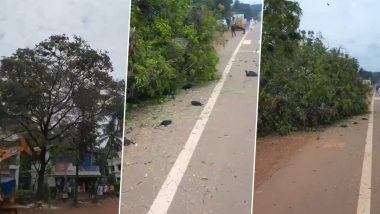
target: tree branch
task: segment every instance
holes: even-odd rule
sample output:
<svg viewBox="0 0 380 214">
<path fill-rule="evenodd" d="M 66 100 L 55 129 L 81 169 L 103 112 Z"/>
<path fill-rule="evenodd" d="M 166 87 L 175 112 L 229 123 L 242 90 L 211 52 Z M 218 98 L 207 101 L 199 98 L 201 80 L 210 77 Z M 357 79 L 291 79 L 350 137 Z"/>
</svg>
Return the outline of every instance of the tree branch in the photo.
<svg viewBox="0 0 380 214">
<path fill-rule="evenodd" d="M 72 123 L 71 124 L 66 126 L 61 132 L 48 139 L 50 141 L 54 140 L 59 137 L 65 132 L 72 127 L 77 123 L 80 117 L 79 115 L 76 120 Z"/>
<path fill-rule="evenodd" d="M 39 146 L 40 146 L 40 145 L 36 137 L 32 134 L 31 130 L 26 126 L 28 125 L 26 125 L 19 120 L 20 125 L 26 130 L 34 142 Z"/>
</svg>

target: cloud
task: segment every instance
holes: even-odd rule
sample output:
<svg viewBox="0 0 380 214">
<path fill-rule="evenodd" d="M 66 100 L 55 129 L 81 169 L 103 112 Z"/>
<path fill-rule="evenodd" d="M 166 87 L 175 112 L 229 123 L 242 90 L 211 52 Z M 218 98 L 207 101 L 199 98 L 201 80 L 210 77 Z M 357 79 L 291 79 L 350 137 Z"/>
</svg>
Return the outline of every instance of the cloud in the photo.
<svg viewBox="0 0 380 214">
<path fill-rule="evenodd" d="M 298 0 L 303 11 L 303 15 L 301 18 L 301 29 L 309 30 L 313 30 L 317 32 L 321 32 L 327 44 L 331 47 L 336 47 L 343 46 L 348 50 L 349 54 L 358 59 L 361 66 L 365 69 L 373 71 L 380 71 L 380 53 L 377 48 L 380 46 L 380 40 L 378 40 L 378 35 L 380 35 L 380 28 L 378 28 L 377 20 L 380 16 L 378 9 L 380 6 L 380 1 L 366 0 L 361 1 L 349 0 L 330 0 L 330 7 L 323 1 Z"/>
<path fill-rule="evenodd" d="M 37 1 L 27 0 L 2 0 L 2 7 L 0 7 L 0 32 L 7 32 L 0 35 L 0 56 L 8 56 L 14 52 L 17 48 L 31 47 L 53 34 L 65 34 L 69 36 L 77 35 L 88 41 L 92 48 L 102 50 L 108 51 L 114 67 L 114 71 L 113 76 L 118 79 L 124 79 L 126 75 L 126 59 L 128 51 L 128 27 L 129 14 L 128 1 L 122 0 L 41 0 Z"/>
</svg>

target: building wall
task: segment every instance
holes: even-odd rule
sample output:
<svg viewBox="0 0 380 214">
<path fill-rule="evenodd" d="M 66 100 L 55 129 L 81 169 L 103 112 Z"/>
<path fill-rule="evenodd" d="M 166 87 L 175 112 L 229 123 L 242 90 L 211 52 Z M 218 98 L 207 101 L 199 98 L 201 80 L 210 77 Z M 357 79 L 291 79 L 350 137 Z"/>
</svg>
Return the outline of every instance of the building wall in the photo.
<svg viewBox="0 0 380 214">
<path fill-rule="evenodd" d="M 46 173 L 44 181 L 48 184 L 49 179 L 52 177 L 71 177 L 75 176 L 76 170 L 76 166 L 72 163 L 62 163 L 56 162 L 58 163 L 54 164 L 50 162 L 47 166 L 47 173 Z M 99 167 L 97 166 L 92 165 L 92 155 L 90 155 L 85 158 L 84 162 L 79 171 L 79 177 L 96 177 L 101 176 L 101 174 L 99 170 Z M 38 175 L 36 168 L 40 167 L 37 163 L 36 166 L 31 168 L 31 181 L 30 188 L 32 191 L 36 191 L 37 187 L 37 183 Z M 47 153 L 45 158 L 49 158 L 49 153 Z"/>
<path fill-rule="evenodd" d="M 121 157 L 122 153 L 120 152 L 118 152 L 118 156 L 107 160 L 109 173 L 114 175 L 118 182 L 120 182 L 121 172 Z"/>
</svg>

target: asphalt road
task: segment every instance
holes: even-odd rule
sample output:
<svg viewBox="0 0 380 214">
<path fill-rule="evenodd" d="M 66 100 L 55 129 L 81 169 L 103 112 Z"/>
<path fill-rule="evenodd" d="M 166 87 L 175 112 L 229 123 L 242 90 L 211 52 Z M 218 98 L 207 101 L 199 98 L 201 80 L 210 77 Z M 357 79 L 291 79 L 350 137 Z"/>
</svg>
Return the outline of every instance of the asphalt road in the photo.
<svg viewBox="0 0 380 214">
<path fill-rule="evenodd" d="M 145 112 L 142 117 L 159 117 L 163 115 L 173 119 L 173 124 L 166 128 L 155 129 L 148 125 L 140 129 L 132 136 L 139 146 L 132 146 L 125 149 L 123 168 L 123 179 L 121 201 L 121 213 L 165 213 L 172 214 L 209 213 L 226 214 L 237 213 L 242 214 L 251 212 L 253 173 L 253 163 L 256 121 L 258 77 L 246 77 L 245 70 L 258 71 L 259 57 L 260 23 L 256 23 L 252 31 L 248 31 L 243 38 L 242 32 L 237 32 L 237 36 L 229 41 L 224 48 L 219 48 L 218 53 L 220 57 L 218 68 L 222 76 L 218 81 L 207 86 L 196 88 L 177 97 L 175 101 L 166 104 L 159 110 L 153 111 L 152 116 Z M 202 107 L 194 107 L 187 104 L 192 99 L 200 100 L 206 105 Z"/>
</svg>

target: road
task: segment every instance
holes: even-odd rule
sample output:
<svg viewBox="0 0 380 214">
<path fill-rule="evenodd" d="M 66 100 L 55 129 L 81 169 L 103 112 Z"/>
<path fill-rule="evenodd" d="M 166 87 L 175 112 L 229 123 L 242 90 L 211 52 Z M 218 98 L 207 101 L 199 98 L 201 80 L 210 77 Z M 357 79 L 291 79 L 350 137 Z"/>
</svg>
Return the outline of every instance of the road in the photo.
<svg viewBox="0 0 380 214">
<path fill-rule="evenodd" d="M 374 110 L 367 115 L 357 116 L 326 129 L 322 132 L 317 132 L 308 136 L 314 136 L 296 148 L 300 150 L 292 153 L 290 158 L 284 158 L 286 162 L 263 180 L 261 175 L 265 170 L 257 171 L 255 176 L 263 181 L 255 187 L 253 214 L 320 214 L 354 214 L 358 213 L 369 214 L 380 213 L 380 168 L 380 96 L 376 95 L 374 99 Z M 262 169 L 265 163 L 257 159 L 256 163 L 258 168 Z M 282 137 L 272 138 L 274 144 Z M 265 147 L 265 145 L 259 144 L 259 139 L 257 147 Z M 292 143 L 292 137 L 290 137 L 287 143 Z M 373 116 L 373 133 L 371 126 Z M 349 127 L 341 127 L 342 123 Z"/>
<path fill-rule="evenodd" d="M 376 214 L 380 213 L 380 206 L 379 202 L 380 200 L 380 94 L 376 94 L 374 101 L 373 127 L 373 136 L 372 165 L 372 185 L 370 189 L 371 189 L 371 198 L 370 202 L 371 206 L 371 214 Z"/>
<path fill-rule="evenodd" d="M 246 77 L 244 70 L 258 70 L 259 56 L 260 23 L 256 23 L 252 31 L 248 31 L 244 37 L 240 31 L 223 47 L 217 48 L 220 59 L 218 67 L 221 76 L 219 80 L 207 85 L 196 87 L 179 95 L 176 99 L 160 106 L 144 109 L 131 116 L 132 120 L 143 122 L 130 125 L 135 127 L 129 137 L 136 142 L 136 146 L 129 146 L 125 149 L 123 164 L 123 179 L 121 201 L 121 213 L 136 214 L 155 213 L 182 214 L 199 213 L 238 214 L 250 213 L 251 209 L 253 173 L 253 160 L 256 124 L 258 77 Z M 155 129 L 154 126 L 162 119 L 171 119 L 174 123 L 170 126 Z M 205 104 L 202 108 L 189 105 L 191 100 L 198 100 Z"/>
</svg>

